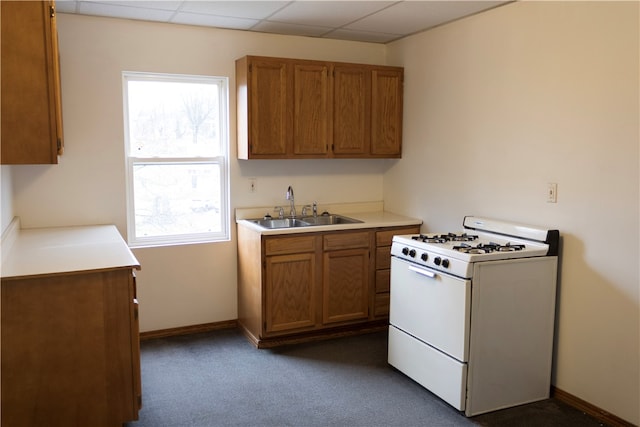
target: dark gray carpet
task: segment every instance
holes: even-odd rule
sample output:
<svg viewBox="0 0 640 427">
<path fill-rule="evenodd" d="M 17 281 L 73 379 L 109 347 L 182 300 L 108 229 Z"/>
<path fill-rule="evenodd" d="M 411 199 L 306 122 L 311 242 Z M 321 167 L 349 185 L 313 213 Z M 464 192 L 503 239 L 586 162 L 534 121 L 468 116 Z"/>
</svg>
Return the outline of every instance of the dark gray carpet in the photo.
<svg viewBox="0 0 640 427">
<path fill-rule="evenodd" d="M 390 426 L 518 426 L 589 427 L 602 425 L 594 419 L 554 399 L 478 416 L 469 419 L 387 364 L 387 333 L 377 333 L 266 350 L 255 349 L 237 330 L 221 330 L 216 332 L 143 341 L 141 350 L 143 403 L 139 421 L 126 424 L 130 427 L 294 426 L 298 427 L 315 426 L 383 427 Z"/>
</svg>

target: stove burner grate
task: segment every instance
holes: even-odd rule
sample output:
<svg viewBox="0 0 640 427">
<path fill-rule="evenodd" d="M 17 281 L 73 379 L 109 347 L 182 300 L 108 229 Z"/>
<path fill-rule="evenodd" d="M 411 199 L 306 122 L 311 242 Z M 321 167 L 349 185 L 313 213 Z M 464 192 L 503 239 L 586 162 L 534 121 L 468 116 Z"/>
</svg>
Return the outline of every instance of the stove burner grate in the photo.
<svg viewBox="0 0 640 427">
<path fill-rule="evenodd" d="M 470 245 L 466 243 L 463 243 L 457 246 L 454 246 L 452 249 L 459 252 L 471 254 L 481 254 L 490 253 L 495 251 L 500 252 L 506 252 L 517 251 L 525 249 L 525 245 L 521 244 L 515 244 L 507 243 L 503 245 L 496 243 L 491 242 L 486 244 L 480 243 L 475 246 Z"/>
<path fill-rule="evenodd" d="M 469 235 L 466 233 L 454 234 L 456 233 L 446 233 L 448 234 L 432 235 L 427 235 L 419 234 L 421 235 L 412 236 L 412 239 L 418 241 L 425 243 L 445 243 L 451 241 L 473 241 L 478 239 L 478 235 Z"/>
</svg>

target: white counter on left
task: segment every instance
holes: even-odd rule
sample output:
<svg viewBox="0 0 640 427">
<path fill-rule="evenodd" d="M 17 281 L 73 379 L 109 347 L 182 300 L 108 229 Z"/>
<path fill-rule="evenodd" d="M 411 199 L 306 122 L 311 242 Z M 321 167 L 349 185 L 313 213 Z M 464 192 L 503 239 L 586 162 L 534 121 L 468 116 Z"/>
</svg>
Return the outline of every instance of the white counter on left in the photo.
<svg viewBox="0 0 640 427">
<path fill-rule="evenodd" d="M 14 220 L 2 237 L 2 262 L 0 273 L 2 279 L 15 279 L 28 276 L 51 275 L 83 271 L 124 268 L 133 268 L 140 269 L 140 264 L 126 244 L 114 225 L 106 225 L 28 229 L 20 229 L 19 220 L 16 226 Z"/>
</svg>

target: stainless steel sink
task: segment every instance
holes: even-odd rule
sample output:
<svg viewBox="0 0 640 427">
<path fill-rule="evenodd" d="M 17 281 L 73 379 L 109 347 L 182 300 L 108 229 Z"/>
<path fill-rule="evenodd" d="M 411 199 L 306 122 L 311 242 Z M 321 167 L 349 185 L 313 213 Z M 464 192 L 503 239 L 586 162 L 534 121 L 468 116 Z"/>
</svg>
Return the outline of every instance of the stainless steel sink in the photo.
<svg viewBox="0 0 640 427">
<path fill-rule="evenodd" d="M 266 229 L 274 229 L 329 225 L 362 223 L 363 221 L 343 216 L 341 215 L 332 214 L 328 215 L 319 215 L 315 217 L 311 216 L 299 218 L 287 218 L 279 219 L 275 218 L 259 219 L 250 219 L 248 221 Z"/>
<path fill-rule="evenodd" d="M 333 214 L 328 215 L 319 215 L 315 217 L 302 217 L 301 221 L 308 223 L 311 225 L 328 225 L 345 224 L 362 223 L 363 221 L 339 215 Z"/>
<path fill-rule="evenodd" d="M 283 219 L 253 219 L 249 221 L 260 226 L 264 228 L 273 229 L 285 228 L 302 227 L 311 225 L 298 219 L 292 218 L 285 218 Z"/>
</svg>

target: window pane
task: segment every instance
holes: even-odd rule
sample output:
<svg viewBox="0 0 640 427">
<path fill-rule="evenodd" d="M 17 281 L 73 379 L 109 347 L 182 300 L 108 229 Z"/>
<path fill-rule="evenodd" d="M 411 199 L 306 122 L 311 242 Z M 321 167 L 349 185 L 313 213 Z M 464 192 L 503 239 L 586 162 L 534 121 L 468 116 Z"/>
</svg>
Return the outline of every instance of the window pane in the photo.
<svg viewBox="0 0 640 427">
<path fill-rule="evenodd" d="M 222 206 L 220 178 L 221 169 L 219 164 L 196 163 L 176 164 L 137 163 L 133 165 L 134 185 L 135 229 L 137 238 L 174 235 L 218 232 L 222 231 L 222 218 L 220 210 Z"/>
<path fill-rule="evenodd" d="M 222 154 L 222 141 L 220 117 L 220 94 L 218 85 L 191 82 L 128 80 L 129 143 L 130 155 L 138 157 L 214 157 Z"/>
</svg>

